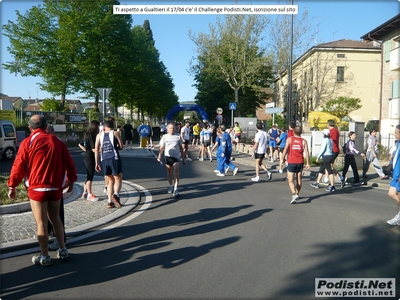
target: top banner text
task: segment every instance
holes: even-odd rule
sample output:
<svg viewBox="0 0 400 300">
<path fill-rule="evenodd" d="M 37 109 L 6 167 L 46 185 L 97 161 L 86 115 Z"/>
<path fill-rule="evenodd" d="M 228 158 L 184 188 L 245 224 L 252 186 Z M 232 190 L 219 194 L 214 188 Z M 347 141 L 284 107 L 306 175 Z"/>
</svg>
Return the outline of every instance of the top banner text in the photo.
<svg viewBox="0 0 400 300">
<path fill-rule="evenodd" d="M 182 14 L 254 14 L 298 14 L 298 5 L 113 5 L 113 14 L 175 14 L 173 15 Z"/>
</svg>

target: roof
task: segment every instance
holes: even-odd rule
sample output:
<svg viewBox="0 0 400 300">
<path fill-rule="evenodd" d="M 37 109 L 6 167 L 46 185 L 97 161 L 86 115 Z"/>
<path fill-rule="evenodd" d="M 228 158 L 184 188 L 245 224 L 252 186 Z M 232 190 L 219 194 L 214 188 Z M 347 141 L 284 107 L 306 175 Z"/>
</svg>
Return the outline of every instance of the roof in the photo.
<svg viewBox="0 0 400 300">
<path fill-rule="evenodd" d="M 361 37 L 364 41 L 381 40 L 387 34 L 399 28 L 400 28 L 400 14 L 397 15 L 391 19 L 380 25 L 374 29 L 362 36 Z"/>
<path fill-rule="evenodd" d="M 19 97 L 6 97 L 4 96 L 0 98 L 3 100 L 12 100 L 13 103 L 18 100 L 23 98 Z"/>
<path fill-rule="evenodd" d="M 343 39 L 339 40 L 327 43 L 320 44 L 313 47 L 309 50 L 313 49 L 324 48 L 339 48 L 360 49 L 380 49 L 380 45 L 375 45 L 372 43 L 366 43 L 362 41 L 350 40 Z"/>
</svg>

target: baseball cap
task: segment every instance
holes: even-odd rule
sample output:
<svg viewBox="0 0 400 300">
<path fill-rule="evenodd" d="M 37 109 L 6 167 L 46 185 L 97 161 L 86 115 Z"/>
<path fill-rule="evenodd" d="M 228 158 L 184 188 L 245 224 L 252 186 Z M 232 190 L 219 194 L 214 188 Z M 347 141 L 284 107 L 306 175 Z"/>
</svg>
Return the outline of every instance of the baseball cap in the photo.
<svg viewBox="0 0 400 300">
<path fill-rule="evenodd" d="M 329 135 L 330 131 L 329 133 L 329 129 L 325 129 L 321 132 L 325 135 Z"/>
</svg>

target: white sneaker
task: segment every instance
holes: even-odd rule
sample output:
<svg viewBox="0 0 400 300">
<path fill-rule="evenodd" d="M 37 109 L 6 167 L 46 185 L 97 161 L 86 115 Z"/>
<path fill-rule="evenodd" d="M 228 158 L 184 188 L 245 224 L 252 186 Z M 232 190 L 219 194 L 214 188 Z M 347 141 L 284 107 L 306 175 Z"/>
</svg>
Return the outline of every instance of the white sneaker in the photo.
<svg viewBox="0 0 400 300">
<path fill-rule="evenodd" d="M 172 186 L 171 184 L 168 188 L 167 193 L 170 194 L 173 192 L 174 188 L 173 184 Z"/>
<path fill-rule="evenodd" d="M 187 156 L 186 161 L 192 161 L 192 159 L 188 157 Z"/>
<path fill-rule="evenodd" d="M 219 170 L 214 170 L 215 173 L 219 173 Z"/>
<path fill-rule="evenodd" d="M 256 182 L 260 181 L 260 180 L 259 176 L 255 176 L 257 177 L 251 178 L 251 180 Z"/>
<path fill-rule="evenodd" d="M 103 189 L 104 194 L 107 194 L 107 187 L 104 187 L 104 191 Z"/>
<path fill-rule="evenodd" d="M 233 175 L 234 177 L 237 173 L 239 169 L 236 167 L 233 171 Z"/>
<path fill-rule="evenodd" d="M 199 161 L 204 161 L 204 159 L 202 158 L 200 158 Z"/>
<path fill-rule="evenodd" d="M 59 244 L 57 240 L 54 241 L 54 242 L 48 245 L 48 248 L 52 250 L 56 250 L 60 248 Z M 65 245 L 67 245 L 67 241 L 66 240 Z"/>
<path fill-rule="evenodd" d="M 292 196 L 292 200 L 291 200 L 290 204 L 294 204 L 298 202 L 296 201 L 300 198 L 299 197 L 297 194 Z"/>
<path fill-rule="evenodd" d="M 224 172 L 225 174 L 229 171 L 229 167 L 225 168 Z"/>
<path fill-rule="evenodd" d="M 395 215 L 395 217 L 389 220 L 387 220 L 387 223 L 390 225 L 394 225 L 392 226 L 399 225 L 400 225 L 400 213 L 399 213 Z"/>
<path fill-rule="evenodd" d="M 218 172 L 217 171 L 216 175 L 222 177 L 226 176 L 225 175 L 225 174 Z"/>
<path fill-rule="evenodd" d="M 271 181 L 272 177 L 272 173 L 270 172 L 268 172 L 267 175 L 268 181 Z"/>
<path fill-rule="evenodd" d="M 283 173 L 283 170 L 279 169 L 279 173 Z"/>
<path fill-rule="evenodd" d="M 178 189 L 175 189 L 173 192 L 173 196 L 176 197 L 180 196 L 179 195 L 179 193 Z"/>
</svg>

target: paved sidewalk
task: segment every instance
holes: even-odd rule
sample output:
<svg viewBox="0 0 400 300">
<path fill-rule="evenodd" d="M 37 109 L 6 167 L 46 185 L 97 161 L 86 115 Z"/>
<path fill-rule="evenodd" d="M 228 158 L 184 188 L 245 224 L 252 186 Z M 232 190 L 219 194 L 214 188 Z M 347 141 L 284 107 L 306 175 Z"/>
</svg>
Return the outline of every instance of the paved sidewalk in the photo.
<svg viewBox="0 0 400 300">
<path fill-rule="evenodd" d="M 103 193 L 104 185 L 104 178 L 96 175 L 93 184 L 93 191 L 95 195 L 99 197 L 99 201 L 93 202 L 81 198 L 86 175 L 78 174 L 78 180 L 75 184 L 74 190 L 69 196 L 64 199 L 65 219 L 65 223 L 67 238 L 78 236 L 90 230 L 93 230 L 122 217 L 130 212 L 137 206 L 140 201 L 140 194 L 135 185 L 127 181 L 123 181 L 121 193 L 121 202 L 123 206 L 121 209 L 107 209 L 107 196 Z M 36 231 L 36 225 L 32 213 L 29 211 L 21 213 L 4 214 L 0 216 L 0 223 L 1 227 L 0 236 L 0 250 L 4 252 L 31 245 L 37 246 Z M 151 149 L 134 148 L 133 150 L 124 150 L 120 152 L 122 157 L 156 158 Z M 238 164 L 239 171 L 238 175 L 240 176 L 240 165 L 254 166 L 254 160 L 249 153 L 239 153 L 232 156 L 233 161 Z M 369 173 L 371 178 L 367 181 L 367 186 L 370 186 L 388 189 L 390 180 L 381 180 L 372 168 Z M 269 162 L 265 160 L 268 169 L 272 172 L 278 172 L 279 162 Z M 318 172 L 319 167 L 312 167 L 310 171 L 305 171 L 305 176 L 314 179 Z M 197 163 L 196 157 L 198 149 L 189 148 L 190 157 L 194 160 L 189 163 Z M 158 145 L 155 145 L 154 150 L 158 153 Z M 352 171 L 349 171 L 347 176 L 352 177 Z"/>
</svg>

